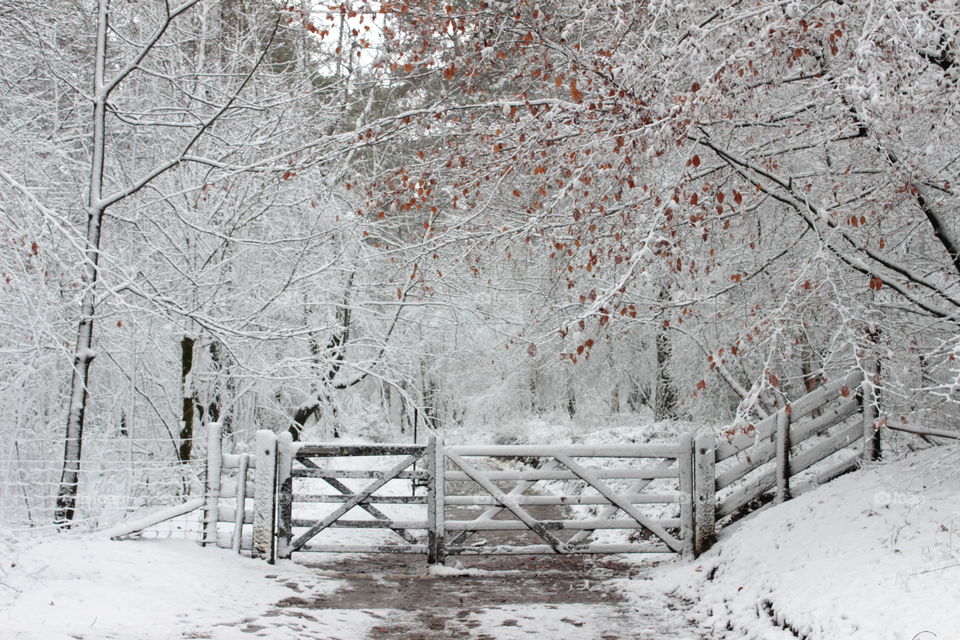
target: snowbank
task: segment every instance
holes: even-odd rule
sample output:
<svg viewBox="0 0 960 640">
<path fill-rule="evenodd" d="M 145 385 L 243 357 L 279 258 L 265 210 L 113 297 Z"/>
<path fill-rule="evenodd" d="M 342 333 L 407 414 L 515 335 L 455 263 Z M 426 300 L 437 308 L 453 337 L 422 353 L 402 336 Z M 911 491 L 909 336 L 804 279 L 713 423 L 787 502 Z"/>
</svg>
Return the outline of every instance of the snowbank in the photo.
<svg viewBox="0 0 960 640">
<path fill-rule="evenodd" d="M 194 542 L 149 540 L 114 542 L 90 537 L 53 539 L 18 548 L 15 561 L 0 555 L 5 564 L 0 583 L 0 638 L 26 640 L 133 638 L 156 640 L 189 637 L 243 637 L 242 631 L 236 628 L 251 611 L 263 611 L 273 603 L 294 593 L 285 583 L 292 578 L 311 583 L 311 592 L 336 589 L 338 582 L 331 580 L 321 583 L 305 569 L 289 563 L 274 566 L 214 548 L 202 548 Z"/>
<path fill-rule="evenodd" d="M 728 529 L 715 548 L 701 558 L 694 569 L 678 567 L 671 579 L 679 580 L 678 593 L 696 602 L 695 612 L 717 637 L 746 635 L 769 640 L 780 638 L 821 640 L 956 640 L 960 634 L 960 447 L 945 447 L 914 454 L 901 461 L 858 471 L 773 509 L 769 509 Z"/>
</svg>

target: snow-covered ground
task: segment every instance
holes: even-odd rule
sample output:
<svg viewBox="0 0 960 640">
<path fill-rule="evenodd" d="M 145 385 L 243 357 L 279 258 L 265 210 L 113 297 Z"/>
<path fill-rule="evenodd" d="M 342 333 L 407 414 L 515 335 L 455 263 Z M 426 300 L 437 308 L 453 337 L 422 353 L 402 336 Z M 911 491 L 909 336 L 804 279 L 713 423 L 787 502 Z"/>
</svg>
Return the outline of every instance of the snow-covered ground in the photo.
<svg viewBox="0 0 960 640">
<path fill-rule="evenodd" d="M 676 593 L 692 604 L 677 620 L 693 617 L 704 627 L 704 637 L 824 640 L 956 640 L 960 634 L 960 447 L 941 447 L 910 455 L 901 461 L 868 467 L 779 506 L 757 513 L 722 531 L 719 544 L 693 564 L 669 563 L 645 572 L 643 580 L 618 580 L 615 585 L 634 600 L 638 612 L 649 611 L 652 594 Z M 258 635 L 271 638 L 364 638 L 395 616 L 389 610 L 324 608 L 322 624 L 311 620 L 312 611 L 278 607 L 276 603 L 308 592 L 313 599 L 345 587 L 343 577 L 284 561 L 275 566 L 183 540 L 108 541 L 91 535 L 16 539 L 0 530 L 0 640 L 139 639 L 207 638 L 221 640 Z M 475 577 L 471 571 L 425 571 L 424 580 Z M 537 608 L 532 600 L 522 620 L 543 609 L 543 616 L 556 616 L 556 608 Z M 507 612 L 474 613 L 471 624 L 487 625 L 486 618 Z M 575 619 L 590 623 L 590 611 L 576 611 Z M 531 628 L 547 629 L 546 622 L 530 619 Z M 593 434 L 590 441 L 614 436 Z"/>
<path fill-rule="evenodd" d="M 690 567 L 675 567 L 664 580 L 664 588 L 677 587 L 680 594 L 696 602 L 694 613 L 721 638 L 724 630 L 732 629 L 731 637 L 752 637 L 766 640 L 802 638 L 812 640 L 957 640 L 960 631 L 960 446 L 930 449 L 894 463 L 878 465 L 850 474 L 782 505 L 757 514 L 725 530 L 718 545 Z"/>
<path fill-rule="evenodd" d="M 454 633 L 463 638 L 507 640 L 549 636 L 558 640 L 589 638 L 631 638 L 634 630 L 645 629 L 652 640 L 694 640 L 699 635 L 673 627 L 665 594 L 650 592 L 638 608 L 610 596 L 593 569 L 564 573 L 532 567 L 503 571 L 452 568 L 429 570 L 421 557 L 404 566 L 378 564 L 378 560 L 356 560 L 346 567 L 342 557 L 321 556 L 323 565 L 308 567 L 285 561 L 273 566 L 214 548 L 202 548 L 190 542 L 153 540 L 117 542 L 89 538 L 46 541 L 20 550 L 15 560 L 4 552 L 3 594 L 0 598 L 0 640 L 173 640 L 181 638 L 227 640 L 256 637 L 271 640 L 359 640 L 366 637 L 443 639 Z"/>
<path fill-rule="evenodd" d="M 6 640 L 126 639 L 139 638 L 147 640 L 190 637 L 229 638 L 242 636 L 238 627 L 251 612 L 262 612 L 271 604 L 293 593 L 279 579 L 278 568 L 219 549 L 202 548 L 193 542 L 181 540 L 145 540 L 118 542 L 91 537 L 52 539 L 20 547 L 15 555 L 9 545 L 3 550 L 0 595 L 0 638 Z M 308 570 L 291 564 L 282 569 L 285 578 L 318 581 Z M 337 588 L 338 581 L 327 579 L 322 582 L 332 591 Z"/>
</svg>

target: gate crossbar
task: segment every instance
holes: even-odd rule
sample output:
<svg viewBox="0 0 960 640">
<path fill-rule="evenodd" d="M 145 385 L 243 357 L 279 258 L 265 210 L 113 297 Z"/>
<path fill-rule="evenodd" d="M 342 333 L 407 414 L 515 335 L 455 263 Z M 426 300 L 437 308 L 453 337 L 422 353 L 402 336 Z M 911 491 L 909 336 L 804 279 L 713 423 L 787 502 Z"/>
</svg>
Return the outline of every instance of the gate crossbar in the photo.
<svg viewBox="0 0 960 640">
<path fill-rule="evenodd" d="M 664 529 L 654 522 L 646 517 L 634 506 L 604 484 L 596 475 L 580 465 L 572 461 L 569 457 L 557 455 L 556 459 L 566 466 L 588 484 L 609 500 L 611 504 L 622 510 L 641 526 L 653 533 L 663 541 L 672 551 L 679 552 L 681 548 L 681 542 L 672 536 Z"/>
<path fill-rule="evenodd" d="M 506 509 L 499 500 L 492 496 L 489 496 L 490 500 L 494 501 L 497 506 L 492 506 L 487 509 L 477 518 L 472 521 L 475 523 L 485 523 L 491 521 L 499 514 Z M 538 482 L 535 480 L 523 480 L 506 495 L 512 500 L 517 500 L 518 504 L 524 504 L 519 499 L 526 491 L 534 486 Z M 463 544 L 470 538 L 477 533 L 476 529 L 465 530 L 456 535 L 449 543 L 450 546 L 455 547 Z M 448 504 L 458 504 L 455 496 L 450 496 L 444 501 Z M 551 469 L 560 467 L 556 461 L 550 461 L 545 466 Z"/>
<path fill-rule="evenodd" d="M 335 478 L 323 478 L 326 483 L 341 493 L 344 497 L 342 501 L 346 501 L 353 497 L 353 491 L 347 486 Z M 379 521 L 389 521 L 390 519 L 386 514 L 370 504 L 364 501 L 359 504 L 360 507 Z M 412 544 L 418 544 L 419 540 L 404 528 L 395 527 L 388 527 L 407 541 Z M 309 458 L 297 456 L 297 460 L 306 467 L 316 469 L 320 467 Z"/>
<path fill-rule="evenodd" d="M 604 519 L 613 517 L 618 511 L 619 507 L 607 503 L 599 512 L 598 517 Z M 645 479 L 637 482 L 630 489 L 630 494 L 636 494 L 642 491 L 653 482 L 653 479 Z M 587 530 L 576 533 L 570 541 L 570 543 L 580 543 L 591 535 L 592 532 Z M 683 500 L 683 495 L 678 491 L 676 496 L 676 500 L 672 500 L 673 496 L 664 496 L 659 499 L 654 498 L 658 503 L 674 501 L 679 502 Z M 674 463 L 674 459 L 665 459 L 657 465 L 657 469 L 668 470 Z"/>
</svg>

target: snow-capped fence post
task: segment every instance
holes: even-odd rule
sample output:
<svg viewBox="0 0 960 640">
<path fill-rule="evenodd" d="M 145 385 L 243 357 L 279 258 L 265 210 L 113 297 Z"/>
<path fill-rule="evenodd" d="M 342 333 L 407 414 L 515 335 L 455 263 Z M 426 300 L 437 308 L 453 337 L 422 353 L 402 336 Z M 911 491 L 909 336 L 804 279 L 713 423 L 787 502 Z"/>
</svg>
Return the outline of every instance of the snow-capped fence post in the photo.
<svg viewBox="0 0 960 640">
<path fill-rule="evenodd" d="M 776 440 L 776 491 L 775 500 L 778 504 L 790 499 L 790 478 L 791 474 L 790 463 L 790 428 L 791 418 L 790 407 L 788 404 L 777 413 Z"/>
<path fill-rule="evenodd" d="M 428 441 L 427 450 L 429 477 L 428 486 L 428 564 L 443 564 L 445 557 L 445 522 L 444 518 L 445 486 L 445 458 L 443 442 L 432 435 Z"/>
<path fill-rule="evenodd" d="M 237 553 L 241 552 L 243 526 L 246 510 L 246 482 L 249 466 L 249 453 L 241 453 L 238 462 L 238 467 L 237 482 L 235 496 L 234 528 L 232 540 L 232 550 Z"/>
<path fill-rule="evenodd" d="M 715 476 L 716 438 L 714 434 L 709 432 L 698 433 L 694 441 L 693 456 L 693 467 L 694 493 L 693 498 L 694 520 L 693 552 L 695 558 L 710 548 L 715 541 L 716 519 Z"/>
<path fill-rule="evenodd" d="M 864 461 L 875 461 L 879 459 L 881 451 L 880 442 L 880 433 L 876 426 L 878 416 L 877 409 L 876 379 L 879 375 L 879 364 L 875 359 L 871 359 L 866 362 L 860 396 L 863 418 L 863 451 L 862 456 Z"/>
<path fill-rule="evenodd" d="M 277 529 L 277 557 L 283 559 L 289 559 L 292 554 L 290 548 L 293 532 L 292 518 L 293 502 L 293 481 L 292 474 L 294 457 L 298 448 L 290 432 L 284 431 L 279 437 L 277 460 L 278 516 Z"/>
<path fill-rule="evenodd" d="M 680 501 L 680 527 L 681 553 L 684 557 L 695 557 L 695 536 L 696 526 L 694 508 L 695 493 L 694 476 L 694 442 L 690 433 L 682 433 L 679 438 L 679 453 L 677 458 Z"/>
<path fill-rule="evenodd" d="M 265 559 L 272 564 L 276 558 L 276 544 L 275 525 L 276 521 L 277 437 L 271 430 L 259 430 L 256 434 L 256 472 L 254 520 L 253 529 L 253 546 L 254 556 Z"/>
<path fill-rule="evenodd" d="M 222 459 L 221 426 L 218 422 L 207 423 L 206 477 L 205 482 L 203 536 L 202 545 L 217 545 L 217 530 L 219 502 L 221 483 Z"/>
</svg>

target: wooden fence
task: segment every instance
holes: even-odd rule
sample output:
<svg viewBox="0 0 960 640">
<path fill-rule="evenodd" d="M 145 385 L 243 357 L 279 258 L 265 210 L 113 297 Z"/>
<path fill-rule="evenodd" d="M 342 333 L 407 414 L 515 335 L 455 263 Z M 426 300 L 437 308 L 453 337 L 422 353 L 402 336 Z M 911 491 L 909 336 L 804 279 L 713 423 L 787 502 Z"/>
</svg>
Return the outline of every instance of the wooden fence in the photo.
<svg viewBox="0 0 960 640">
<path fill-rule="evenodd" d="M 717 527 L 770 500 L 781 502 L 790 498 L 801 473 L 806 487 L 826 482 L 879 455 L 874 386 L 857 371 L 808 393 L 754 425 L 716 437 L 713 433 L 684 434 L 674 442 L 638 445 L 555 445 L 449 446 L 432 437 L 427 444 L 336 445 L 293 442 L 289 435 L 260 430 L 252 453 L 220 454 L 220 430 L 210 429 L 204 543 L 243 550 L 271 561 L 305 551 L 335 552 L 424 553 L 432 563 L 454 554 L 487 554 L 676 552 L 695 557 L 712 545 Z M 478 533 L 493 537 L 523 531 L 534 541 L 470 543 Z M 597 533 L 611 529 L 629 530 L 628 542 L 598 542 Z M 376 470 L 370 460 L 389 463 Z M 384 492 L 384 488 L 399 486 L 405 491 Z M 481 510 L 466 517 L 464 509 Z"/>
<path fill-rule="evenodd" d="M 849 455 L 820 471 L 813 480 L 813 484 L 822 484 L 856 467 L 862 458 L 874 460 L 879 456 L 879 443 L 875 423 L 873 385 L 864 382 L 862 374 L 858 370 L 841 379 L 827 384 L 787 405 L 750 428 L 719 439 L 715 446 L 715 462 L 718 466 L 714 486 L 717 493 L 715 519 L 721 520 L 737 513 L 772 491 L 776 502 L 781 502 L 791 497 L 791 479 L 863 439 L 864 447 L 860 455 Z"/>
</svg>

